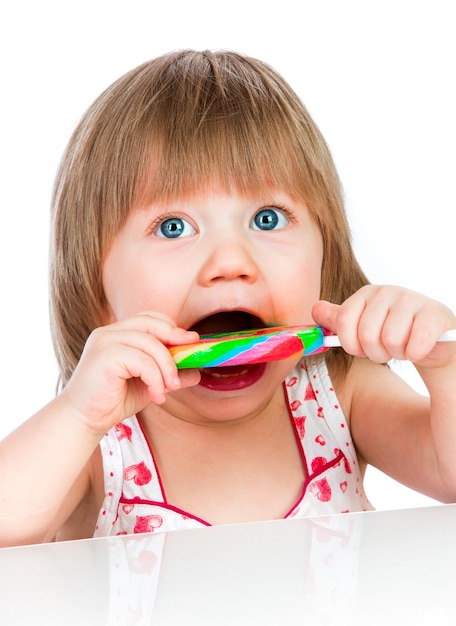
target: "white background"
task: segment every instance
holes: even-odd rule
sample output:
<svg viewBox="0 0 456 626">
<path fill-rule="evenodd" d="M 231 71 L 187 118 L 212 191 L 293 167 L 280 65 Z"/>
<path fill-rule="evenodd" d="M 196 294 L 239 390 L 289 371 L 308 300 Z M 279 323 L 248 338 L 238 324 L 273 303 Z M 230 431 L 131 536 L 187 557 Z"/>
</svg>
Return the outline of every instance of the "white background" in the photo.
<svg viewBox="0 0 456 626">
<path fill-rule="evenodd" d="M 222 3 L 212 1 L 80 0 L 61 2 L 11 0 L 0 8 L 0 134 L 1 196 L 0 259 L 2 348 L 0 438 L 53 397 L 57 375 L 48 328 L 47 266 L 49 202 L 54 175 L 67 140 L 82 113 L 104 88 L 130 68 L 169 50 L 184 48 L 229 48 L 261 58 L 275 67 L 299 93 L 329 142 L 345 187 L 348 212 L 358 256 L 371 282 L 403 284 L 441 300 L 456 310 L 455 270 L 455 194 L 456 96 L 455 81 L 456 47 L 454 5 L 452 1 L 389 0 L 377 1 L 359 0 L 305 1 L 232 0 Z M 403 488 L 374 471 L 367 472 L 367 492 L 377 509 L 427 505 L 433 502 Z M 414 385 L 421 388 L 405 366 L 399 370 Z"/>
</svg>

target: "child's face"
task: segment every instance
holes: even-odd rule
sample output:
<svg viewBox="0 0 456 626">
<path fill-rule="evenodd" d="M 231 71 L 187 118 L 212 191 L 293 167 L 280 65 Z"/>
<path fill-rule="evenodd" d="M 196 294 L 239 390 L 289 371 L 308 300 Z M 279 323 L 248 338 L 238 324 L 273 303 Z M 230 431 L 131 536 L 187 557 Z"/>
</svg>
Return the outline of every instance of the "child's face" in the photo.
<svg viewBox="0 0 456 626">
<path fill-rule="evenodd" d="M 312 324 L 311 306 L 319 297 L 323 250 L 321 234 L 305 205 L 298 204 L 282 193 L 269 193 L 263 198 L 258 195 L 245 197 L 235 193 L 229 195 L 212 191 L 169 203 L 131 212 L 124 226 L 114 241 L 103 266 L 103 284 L 109 308 L 107 322 L 121 320 L 145 310 L 165 312 L 182 328 L 194 328 L 201 333 L 232 331 L 261 326 Z M 279 384 L 295 364 L 287 360 L 266 365 L 266 373 L 247 387 L 272 383 L 271 375 Z M 224 392 L 208 380 L 196 389 L 178 392 L 209 395 Z"/>
</svg>

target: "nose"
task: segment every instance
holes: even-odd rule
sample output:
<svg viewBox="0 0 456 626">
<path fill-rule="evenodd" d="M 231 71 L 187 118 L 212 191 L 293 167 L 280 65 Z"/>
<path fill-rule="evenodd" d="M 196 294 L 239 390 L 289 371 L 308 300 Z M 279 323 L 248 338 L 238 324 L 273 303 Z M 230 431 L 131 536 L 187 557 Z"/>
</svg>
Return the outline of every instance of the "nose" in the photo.
<svg viewBox="0 0 456 626">
<path fill-rule="evenodd" d="M 204 286 L 209 286 L 215 282 L 240 280 L 246 283 L 253 283 L 257 280 L 259 269 L 249 246 L 248 241 L 244 240 L 241 237 L 223 236 L 212 242 L 198 276 L 199 283 Z"/>
</svg>

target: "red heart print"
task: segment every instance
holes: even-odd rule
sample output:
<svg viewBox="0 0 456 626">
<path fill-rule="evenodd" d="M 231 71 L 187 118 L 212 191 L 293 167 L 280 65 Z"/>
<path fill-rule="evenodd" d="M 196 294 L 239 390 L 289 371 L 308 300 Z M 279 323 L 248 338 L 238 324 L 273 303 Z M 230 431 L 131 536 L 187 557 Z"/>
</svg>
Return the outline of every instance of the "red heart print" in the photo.
<svg viewBox="0 0 456 626">
<path fill-rule="evenodd" d="M 309 489 L 314 496 L 321 502 L 328 502 L 331 500 L 332 494 L 331 488 L 326 478 L 317 481 L 310 485 Z"/>
<path fill-rule="evenodd" d="M 152 477 L 152 473 L 143 461 L 138 464 L 132 465 L 126 468 L 124 472 L 124 478 L 126 481 L 133 480 L 136 485 L 141 486 L 149 483 Z"/>
<path fill-rule="evenodd" d="M 154 552 L 150 551 L 144 550 L 135 558 L 130 559 L 129 562 L 130 568 L 134 573 L 139 574 L 145 573 L 150 574 L 154 567 L 157 561 L 157 556 Z"/>
<path fill-rule="evenodd" d="M 316 400 L 315 392 L 314 391 L 312 387 L 311 383 L 308 383 L 306 387 L 305 393 L 304 400 Z"/>
<path fill-rule="evenodd" d="M 294 420 L 299 438 L 303 440 L 305 433 L 305 426 L 306 416 L 301 416 L 303 417 L 298 417 Z"/>
<path fill-rule="evenodd" d="M 315 473 L 319 472 L 327 463 L 327 461 L 325 457 L 316 457 L 312 460 L 311 464 L 312 472 Z"/>
<path fill-rule="evenodd" d="M 131 442 L 132 436 L 132 431 L 131 427 L 125 424 L 121 423 L 120 423 L 115 426 L 115 430 L 118 440 L 120 441 L 125 438 Z"/>
<path fill-rule="evenodd" d="M 136 523 L 133 531 L 135 534 L 138 533 L 152 532 L 163 524 L 163 518 L 158 515 L 151 515 L 147 516 L 136 516 Z"/>
<path fill-rule="evenodd" d="M 302 402 L 298 400 L 294 400 L 290 405 L 290 408 L 292 412 L 295 412 L 302 404 Z"/>
<path fill-rule="evenodd" d="M 288 387 L 292 387 L 293 386 L 297 383 L 298 379 L 296 376 L 292 376 L 286 383 L 287 388 Z"/>
</svg>

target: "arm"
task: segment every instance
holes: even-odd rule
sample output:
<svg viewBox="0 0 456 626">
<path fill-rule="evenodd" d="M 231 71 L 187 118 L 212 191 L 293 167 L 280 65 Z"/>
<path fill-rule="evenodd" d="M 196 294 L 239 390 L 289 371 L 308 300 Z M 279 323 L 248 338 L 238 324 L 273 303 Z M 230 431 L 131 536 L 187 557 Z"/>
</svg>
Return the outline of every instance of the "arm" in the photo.
<svg viewBox="0 0 456 626">
<path fill-rule="evenodd" d="M 456 318 L 446 307 L 421 295 L 399 288 L 366 286 L 340 306 L 319 302 L 314 307 L 315 319 L 338 334 L 342 344 L 347 351 L 361 358 L 356 359 L 344 384 L 348 387 L 351 430 L 360 457 L 401 482 L 436 499 L 448 502 L 456 500 L 456 361 L 456 345 L 451 343 L 436 344 L 437 337 L 446 330 L 456 327 Z M 414 363 L 429 391 L 429 398 L 421 397 L 388 368 L 381 365 L 392 358 L 409 360 Z"/>
<path fill-rule="evenodd" d="M 100 438 L 82 423 L 62 395 L 42 409 L 0 443 L 0 474 L 2 478 L 0 489 L 0 546 L 51 541 L 59 527 L 88 493 L 90 488 L 88 461 Z"/>
<path fill-rule="evenodd" d="M 98 329 L 90 336 L 73 377 L 60 395 L 0 443 L 0 546 L 39 542 L 52 540 L 59 529 L 85 499 L 93 495 L 92 457 L 104 433 L 119 422 L 141 410 L 150 402 L 163 403 L 165 393 L 197 382 L 198 372 L 190 371 L 179 375 L 166 345 L 196 341 L 198 335 L 176 327 L 169 319 L 157 314 L 144 313 L 133 318 Z"/>
</svg>

